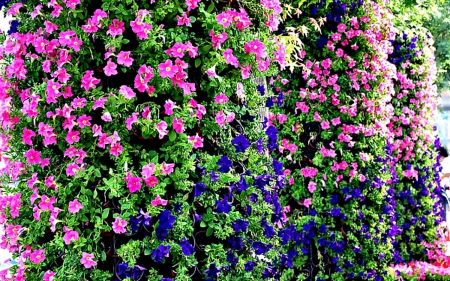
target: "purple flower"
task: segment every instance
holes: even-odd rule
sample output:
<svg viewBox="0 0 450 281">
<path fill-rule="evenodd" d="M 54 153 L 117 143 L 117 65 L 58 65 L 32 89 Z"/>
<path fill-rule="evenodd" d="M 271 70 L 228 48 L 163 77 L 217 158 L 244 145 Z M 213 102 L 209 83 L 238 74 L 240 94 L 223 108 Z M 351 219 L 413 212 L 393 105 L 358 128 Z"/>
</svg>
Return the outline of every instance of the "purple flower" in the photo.
<svg viewBox="0 0 450 281">
<path fill-rule="evenodd" d="M 334 208 L 336 207 L 332 208 L 331 213 L 330 211 L 331 216 L 336 217 L 340 216 L 340 212 L 341 212 L 340 208 Z"/>
<path fill-rule="evenodd" d="M 234 138 L 231 143 L 236 146 L 236 153 L 243 152 L 247 151 L 245 150 L 251 145 L 245 136 L 246 135 L 239 135 Z"/>
<path fill-rule="evenodd" d="M 220 274 L 220 269 L 216 267 L 215 263 L 211 264 L 210 264 L 209 268 L 205 271 L 207 277 L 214 278 L 218 278 L 219 272 Z"/>
<path fill-rule="evenodd" d="M 240 192 L 247 190 L 249 186 L 247 182 L 243 176 L 242 174 L 240 177 L 240 179 L 236 184 L 236 189 L 239 193 Z"/>
<path fill-rule="evenodd" d="M 217 209 L 217 213 L 228 213 L 230 212 L 232 207 L 228 202 L 228 197 L 226 197 L 222 200 L 218 200 L 216 201 Z"/>
<path fill-rule="evenodd" d="M 206 184 L 201 182 L 199 182 L 195 184 L 194 189 L 194 196 L 197 197 L 201 195 L 202 193 L 206 191 Z"/>
<path fill-rule="evenodd" d="M 241 231 L 244 232 L 246 232 L 249 224 L 249 222 L 245 220 L 239 219 L 237 219 L 233 224 L 234 231 L 237 233 Z"/>
<path fill-rule="evenodd" d="M 158 239 L 158 240 L 163 241 L 168 235 L 168 230 L 172 229 L 173 227 L 173 223 L 175 222 L 176 218 L 170 214 L 171 210 L 165 210 L 160 214 L 159 219 L 159 224 L 157 228 L 156 229 L 156 235 Z"/>
<path fill-rule="evenodd" d="M 252 261 L 248 261 L 248 262 L 244 264 L 245 270 L 248 272 L 252 271 L 255 266 L 255 263 Z"/>
<path fill-rule="evenodd" d="M 223 155 L 217 162 L 216 164 L 220 167 L 219 170 L 219 172 L 225 173 L 229 172 L 232 165 L 232 161 L 225 155 Z"/>
<path fill-rule="evenodd" d="M 184 255 L 188 256 L 194 253 L 194 248 L 185 237 L 184 237 L 180 243 L 181 244 L 179 244 L 181 248 Z"/>
<path fill-rule="evenodd" d="M 270 244 L 265 244 L 259 241 L 254 241 L 252 245 L 255 250 L 255 253 L 258 255 L 264 254 L 269 251 L 272 247 L 272 245 Z"/>
<path fill-rule="evenodd" d="M 227 240 L 230 245 L 231 249 L 236 250 L 238 251 L 243 249 L 244 247 L 244 245 L 242 237 L 232 237 Z"/>
<path fill-rule="evenodd" d="M 162 261 L 164 257 L 168 257 L 169 256 L 170 246 L 168 246 L 161 244 L 155 249 L 151 255 L 152 259 L 156 262 L 158 263 Z"/>
<path fill-rule="evenodd" d="M 219 179 L 219 175 L 214 171 L 212 171 L 210 175 L 211 181 L 212 182 L 217 181 Z"/>
</svg>

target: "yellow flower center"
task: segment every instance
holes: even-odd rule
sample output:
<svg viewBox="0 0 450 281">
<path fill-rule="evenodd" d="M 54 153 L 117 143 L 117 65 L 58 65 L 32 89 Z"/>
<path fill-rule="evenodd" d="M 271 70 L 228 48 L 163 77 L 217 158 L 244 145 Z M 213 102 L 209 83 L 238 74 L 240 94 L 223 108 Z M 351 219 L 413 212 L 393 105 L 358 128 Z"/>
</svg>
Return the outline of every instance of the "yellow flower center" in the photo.
<svg viewBox="0 0 450 281">
<path fill-rule="evenodd" d="M 222 22 L 225 23 L 227 22 L 227 19 L 226 18 L 222 18 Z"/>
<path fill-rule="evenodd" d="M 166 70 L 168 72 L 172 69 L 170 67 L 166 67 L 165 71 Z"/>
<path fill-rule="evenodd" d="M 182 51 L 181 48 L 178 48 L 177 51 L 179 53 L 183 52 Z"/>
</svg>

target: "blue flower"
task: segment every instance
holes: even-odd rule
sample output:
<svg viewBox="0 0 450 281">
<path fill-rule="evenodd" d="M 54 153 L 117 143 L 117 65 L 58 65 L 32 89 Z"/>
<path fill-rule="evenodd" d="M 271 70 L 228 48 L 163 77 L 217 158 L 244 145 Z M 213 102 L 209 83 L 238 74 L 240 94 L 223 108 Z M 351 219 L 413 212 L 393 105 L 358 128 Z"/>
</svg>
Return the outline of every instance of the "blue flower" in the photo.
<svg viewBox="0 0 450 281">
<path fill-rule="evenodd" d="M 265 94 L 265 87 L 262 85 L 257 85 L 257 87 L 256 87 L 258 91 L 259 93 L 260 91 L 261 96 L 264 96 Z"/>
<path fill-rule="evenodd" d="M 207 277 L 214 278 L 218 278 L 218 274 L 220 273 L 220 269 L 216 267 L 215 263 L 211 264 L 210 264 L 209 268 L 205 271 Z"/>
<path fill-rule="evenodd" d="M 241 237 L 237 236 L 239 237 L 234 237 L 230 238 L 227 240 L 230 245 L 231 249 L 238 251 L 243 249 L 244 247 L 244 245 L 242 237 Z"/>
<path fill-rule="evenodd" d="M 340 212 L 341 212 L 340 208 L 334 208 L 336 207 L 332 208 L 331 213 L 330 211 L 331 216 L 336 217 L 340 216 Z"/>
<path fill-rule="evenodd" d="M 165 210 L 160 214 L 159 219 L 159 224 L 157 228 L 156 229 L 156 235 L 158 239 L 158 240 L 163 241 L 168 235 L 168 230 L 171 230 L 173 227 L 173 223 L 175 222 L 176 218 L 170 214 L 172 212 L 169 210 Z"/>
<path fill-rule="evenodd" d="M 232 251 L 228 251 L 226 255 L 227 255 L 227 263 L 228 261 L 231 265 L 231 266 L 235 267 L 239 260 L 239 258 L 235 256 L 233 252 Z"/>
<path fill-rule="evenodd" d="M 229 172 L 232 165 L 232 161 L 225 155 L 223 155 L 217 162 L 216 164 L 220 167 L 219 170 L 219 172 L 225 173 Z"/>
<path fill-rule="evenodd" d="M 237 191 L 240 192 L 247 190 L 249 186 L 247 182 L 243 176 L 244 175 L 240 175 L 240 179 L 235 185 Z"/>
<path fill-rule="evenodd" d="M 316 16 L 318 12 L 318 8 L 316 4 L 314 4 L 313 6 L 312 4 L 311 11 L 311 15 Z"/>
<path fill-rule="evenodd" d="M 226 197 L 222 200 L 218 200 L 216 201 L 217 209 L 216 208 L 217 213 L 229 213 L 231 211 L 232 207 L 228 202 L 228 197 Z"/>
<path fill-rule="evenodd" d="M 194 253 L 194 248 L 185 237 L 184 237 L 180 243 L 181 244 L 179 244 L 181 248 L 184 255 L 188 256 Z"/>
<path fill-rule="evenodd" d="M 326 45 L 328 40 L 325 37 L 321 36 L 317 41 L 317 46 L 320 50 L 321 49 Z"/>
<path fill-rule="evenodd" d="M 263 219 L 262 223 L 261 224 L 261 225 L 264 229 L 264 234 L 266 237 L 267 238 L 272 238 L 275 234 L 274 228 L 272 226 L 268 225 L 266 219 Z"/>
<path fill-rule="evenodd" d="M 206 191 L 206 184 L 201 182 L 199 182 L 195 184 L 194 189 L 194 196 L 197 197 L 201 195 L 202 193 Z"/>
<path fill-rule="evenodd" d="M 272 245 L 270 244 L 265 244 L 259 241 L 254 241 L 252 245 L 255 250 L 255 253 L 258 255 L 264 254 L 269 251 L 272 247 Z"/>
<path fill-rule="evenodd" d="M 169 256 L 170 246 L 168 246 L 161 244 L 155 249 L 151 255 L 152 259 L 156 262 L 158 263 L 162 261 L 164 257 L 168 257 Z"/>
<path fill-rule="evenodd" d="M 248 261 L 248 262 L 244 264 L 244 265 L 246 272 L 248 272 L 252 271 L 255 266 L 255 263 L 252 261 Z"/>
<path fill-rule="evenodd" d="M 233 222 L 233 227 L 235 232 L 237 233 L 243 231 L 241 232 L 246 232 L 249 224 L 249 222 L 245 220 L 239 219 L 237 219 L 237 220 Z"/>
<path fill-rule="evenodd" d="M 283 163 L 280 162 L 275 159 L 273 161 L 273 165 L 275 172 L 276 175 L 281 175 L 285 174 L 283 172 Z"/>
<path fill-rule="evenodd" d="M 236 153 L 243 152 L 247 151 L 245 150 L 251 145 L 245 136 L 246 135 L 239 135 L 234 138 L 231 143 L 236 146 Z"/>
<path fill-rule="evenodd" d="M 210 174 L 211 182 L 217 181 L 219 179 L 219 175 L 214 171 L 213 170 Z"/>
</svg>

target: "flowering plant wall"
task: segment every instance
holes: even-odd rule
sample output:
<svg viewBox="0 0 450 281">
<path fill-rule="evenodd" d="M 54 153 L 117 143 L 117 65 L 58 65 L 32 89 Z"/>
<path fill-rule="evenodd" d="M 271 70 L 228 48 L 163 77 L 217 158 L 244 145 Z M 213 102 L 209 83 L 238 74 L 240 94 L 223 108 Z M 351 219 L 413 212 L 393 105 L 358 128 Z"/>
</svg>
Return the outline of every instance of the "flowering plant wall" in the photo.
<svg viewBox="0 0 450 281">
<path fill-rule="evenodd" d="M 11 1 L 7 13 L 21 21 L 17 32 L 4 39 L 1 54 L 6 66 L 1 76 L 2 124 L 1 144 L 2 158 L 7 163 L 2 180 L 5 187 L 2 199 L 1 223 L 6 224 L 6 234 L 1 239 L 2 247 L 9 250 L 20 263 L 12 269 L 13 276 L 0 275 L 2 280 L 124 280 L 224 280 L 279 278 L 281 269 L 293 259 L 278 255 L 281 238 L 275 234 L 274 225 L 281 227 L 286 220 L 275 187 L 283 187 L 284 178 L 277 163 L 267 152 L 276 140 L 275 128 L 260 123 L 264 115 L 264 98 L 254 94 L 259 75 L 273 75 L 277 64 L 284 64 L 283 48 L 268 33 L 277 29 L 281 8 L 276 1 L 248 1 L 227 5 L 214 1 L 108 1 L 52 0 L 44 6 L 38 1 Z"/>
<path fill-rule="evenodd" d="M 275 95 L 268 98 L 267 104 L 271 109 L 269 122 L 279 130 L 279 146 L 271 152 L 277 159 L 283 159 L 288 184 L 281 196 L 290 211 L 290 222 L 299 232 L 299 241 L 288 246 L 307 256 L 294 266 L 300 268 L 309 267 L 318 280 L 340 280 L 356 278 L 382 280 L 387 273 L 380 269 L 391 261 L 391 220 L 394 214 L 386 212 L 395 196 L 388 192 L 390 175 L 388 163 L 390 152 L 386 145 L 386 139 L 390 134 L 387 125 L 394 109 L 389 103 L 394 91 L 392 80 L 396 70 L 387 60 L 392 48 L 388 40 L 393 38 L 392 25 L 388 19 L 388 12 L 375 2 L 364 1 L 335 1 L 326 5 L 324 1 L 309 3 L 296 15 L 296 8 L 285 8 L 292 16 L 286 23 L 285 32 L 280 35 L 285 41 L 296 42 L 295 47 L 287 48 L 291 53 L 291 63 L 301 66 L 292 73 L 286 71 L 272 81 Z M 294 1 L 290 7 L 297 7 L 298 3 Z"/>
<path fill-rule="evenodd" d="M 392 158 L 390 162 L 392 174 L 392 187 L 395 191 L 394 215 L 397 228 L 397 236 L 393 244 L 395 249 L 393 257 L 394 264 L 408 261 L 422 257 L 424 252 L 422 241 L 434 241 L 437 226 L 442 220 L 440 194 L 441 190 L 439 185 L 440 181 L 438 173 L 438 157 L 435 143 L 439 145 L 435 140 L 433 129 L 434 120 L 433 115 L 437 109 L 437 89 L 435 84 L 436 76 L 436 66 L 434 56 L 434 49 L 432 45 L 431 36 L 427 30 L 413 24 L 399 23 L 396 38 L 391 40 L 394 50 L 389 57 L 389 61 L 397 66 L 395 85 L 396 94 L 391 101 L 394 111 L 394 115 L 387 127 L 392 132 L 389 146 L 392 152 Z"/>
</svg>

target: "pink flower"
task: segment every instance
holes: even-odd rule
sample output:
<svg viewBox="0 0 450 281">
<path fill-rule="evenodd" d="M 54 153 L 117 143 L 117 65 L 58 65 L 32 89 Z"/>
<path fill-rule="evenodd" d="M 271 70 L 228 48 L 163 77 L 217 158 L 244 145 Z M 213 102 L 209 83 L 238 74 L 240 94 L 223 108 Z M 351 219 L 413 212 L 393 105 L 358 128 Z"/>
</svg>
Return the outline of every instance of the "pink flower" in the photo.
<svg viewBox="0 0 450 281">
<path fill-rule="evenodd" d="M 33 131 L 28 129 L 25 127 L 24 126 L 22 137 L 22 143 L 25 144 L 32 146 L 33 144 L 31 138 L 36 136 L 36 135 Z"/>
<path fill-rule="evenodd" d="M 218 104 L 225 104 L 228 100 L 229 102 L 229 98 L 223 93 L 219 94 L 221 95 L 215 96 L 214 100 L 215 98 L 215 103 Z"/>
<path fill-rule="evenodd" d="M 54 277 L 56 273 L 52 271 L 48 270 L 44 273 L 43 277 L 43 281 L 54 281 Z"/>
<path fill-rule="evenodd" d="M 155 187 L 156 185 L 157 183 L 158 185 L 158 180 L 155 176 L 151 176 L 149 177 L 144 179 L 145 183 L 149 186 L 151 187 Z"/>
<path fill-rule="evenodd" d="M 76 131 L 72 131 L 68 133 L 66 137 L 66 141 L 70 144 L 71 144 L 75 143 L 79 141 L 79 138 L 80 132 Z"/>
<path fill-rule="evenodd" d="M 37 164 L 41 163 L 41 154 L 40 152 L 33 149 L 31 149 L 24 153 L 25 158 L 26 156 L 27 158 L 27 163 L 30 164 Z"/>
<path fill-rule="evenodd" d="M 148 178 L 153 175 L 155 170 L 156 166 L 154 163 L 150 163 L 146 165 L 142 168 L 141 174 L 144 179 L 147 178 Z"/>
<path fill-rule="evenodd" d="M 164 63 L 160 63 L 158 66 L 158 67 L 160 71 L 159 73 L 162 78 L 169 77 L 169 78 L 173 78 L 177 72 L 177 67 L 174 66 L 171 60 L 167 59 Z"/>
<path fill-rule="evenodd" d="M 193 144 L 193 148 L 199 148 L 203 147 L 203 138 L 199 137 L 197 133 L 196 136 L 189 136 L 188 138 L 188 142 Z"/>
<path fill-rule="evenodd" d="M 31 253 L 30 257 L 30 261 L 36 264 L 38 264 L 46 258 L 45 254 L 45 250 L 43 249 L 39 249 L 41 250 L 35 250 Z"/>
<path fill-rule="evenodd" d="M 100 80 L 93 77 L 94 72 L 90 70 L 87 70 L 81 81 L 81 86 L 85 89 L 86 93 L 91 88 L 96 88 L 96 85 L 100 83 Z"/>
<path fill-rule="evenodd" d="M 175 108 L 176 104 L 177 103 L 172 101 L 173 100 L 170 100 L 170 99 L 166 101 L 164 105 L 165 110 L 165 114 L 168 115 L 172 115 L 173 113 L 173 109 Z"/>
<path fill-rule="evenodd" d="M 72 242 L 74 242 L 78 241 L 79 235 L 77 231 L 71 230 L 69 231 L 67 231 L 64 236 L 63 239 L 66 245 L 68 245 Z"/>
<path fill-rule="evenodd" d="M 39 208 L 44 211 L 44 210 L 48 210 L 52 211 L 54 208 L 53 204 L 56 202 L 56 198 L 52 197 L 48 197 L 47 195 L 42 195 L 41 200 L 39 204 Z"/>
<path fill-rule="evenodd" d="M 110 60 L 108 60 L 107 64 L 103 69 L 106 76 L 116 75 L 118 73 L 116 69 L 117 67 L 117 65 L 113 62 Z"/>
<path fill-rule="evenodd" d="M 159 139 L 161 139 L 166 135 L 168 134 L 167 128 L 168 126 L 166 122 L 164 121 L 159 122 L 156 126 L 156 128 L 159 134 Z"/>
<path fill-rule="evenodd" d="M 102 134 L 102 127 L 96 124 L 94 124 L 92 128 L 92 132 L 94 137 L 99 136 L 103 135 Z"/>
<path fill-rule="evenodd" d="M 158 195 L 155 199 L 151 201 L 152 206 L 156 207 L 160 205 L 165 206 L 166 206 L 168 201 L 163 199 Z"/>
<path fill-rule="evenodd" d="M 216 78 L 217 76 L 216 72 L 215 71 L 215 64 L 214 66 L 206 70 L 206 72 L 205 72 L 208 76 L 208 77 L 212 78 Z"/>
<path fill-rule="evenodd" d="M 108 112 L 104 112 L 101 117 L 101 119 L 105 121 L 106 122 L 112 122 L 112 117 L 110 113 Z"/>
<path fill-rule="evenodd" d="M 340 32 L 345 32 L 347 27 L 346 26 L 346 25 L 342 23 L 337 26 L 337 30 Z"/>
<path fill-rule="evenodd" d="M 308 188 L 309 192 L 314 192 L 316 189 L 316 183 L 311 181 L 311 182 L 308 183 Z"/>
<path fill-rule="evenodd" d="M 216 123 L 221 127 L 225 125 L 227 123 L 226 116 L 223 111 L 224 110 L 221 110 L 216 114 L 215 119 Z"/>
<path fill-rule="evenodd" d="M 253 53 L 258 57 L 259 57 L 263 58 L 267 56 L 266 47 L 260 40 L 256 39 L 249 42 L 247 42 L 244 46 L 246 53 Z"/>
<path fill-rule="evenodd" d="M 123 147 L 121 146 L 119 142 L 116 143 L 112 145 L 110 150 L 109 151 L 110 154 L 116 156 L 114 157 L 118 157 L 118 155 L 123 151 Z"/>
<path fill-rule="evenodd" d="M 328 69 L 331 68 L 332 62 L 332 60 L 328 58 L 324 60 L 321 63 L 321 64 L 324 69 Z"/>
<path fill-rule="evenodd" d="M 22 3 L 15 3 L 17 4 L 13 4 L 9 9 L 7 13 L 7 16 L 14 16 L 18 14 L 19 13 L 19 9 L 24 6 Z"/>
<path fill-rule="evenodd" d="M 125 124 L 126 122 L 126 127 L 128 130 L 132 130 L 132 124 L 136 123 L 138 122 L 138 118 L 137 118 L 139 114 L 140 113 L 134 112 L 131 116 L 126 119 Z"/>
<path fill-rule="evenodd" d="M 241 73 L 242 79 L 248 79 L 250 75 L 250 72 L 252 68 L 252 65 L 247 65 L 249 66 L 242 65 L 241 68 Z"/>
<path fill-rule="evenodd" d="M 239 65 L 239 63 L 237 57 L 233 55 L 233 51 L 229 48 L 223 52 L 223 57 L 227 63 L 232 65 L 236 67 L 236 69 Z"/>
<path fill-rule="evenodd" d="M 312 202 L 311 198 L 307 198 L 309 199 L 305 199 L 303 202 L 303 205 L 308 208 L 309 208 L 312 203 Z"/>
<path fill-rule="evenodd" d="M 121 65 L 123 65 L 127 67 L 131 66 L 133 62 L 133 60 L 130 56 L 131 52 L 129 51 L 126 52 L 122 51 L 118 53 L 117 59 L 117 63 Z"/>
<path fill-rule="evenodd" d="M 122 219 L 118 216 L 113 223 L 112 227 L 114 232 L 118 234 L 121 234 L 126 232 L 126 231 L 125 227 L 127 226 L 128 222 Z"/>
<path fill-rule="evenodd" d="M 223 12 L 216 16 L 216 19 L 217 23 L 221 25 L 225 28 L 229 27 L 232 21 L 232 19 L 229 13 L 227 12 Z"/>
<path fill-rule="evenodd" d="M 140 190 L 142 185 L 141 182 L 141 178 L 139 177 L 131 177 L 128 182 L 127 184 L 128 190 L 129 188 L 130 193 L 133 193 Z"/>
<path fill-rule="evenodd" d="M 82 257 L 79 262 L 87 268 L 89 268 L 97 265 L 97 262 L 93 261 L 94 257 L 94 254 L 90 254 L 85 252 L 82 253 Z"/>
<path fill-rule="evenodd" d="M 74 214 L 80 211 L 84 206 L 77 200 L 79 199 L 72 200 L 74 201 L 69 202 L 68 207 L 68 212 Z"/>
<path fill-rule="evenodd" d="M 78 116 L 77 122 L 80 128 L 84 128 L 85 126 L 87 127 L 91 126 L 90 120 L 92 120 L 93 119 L 89 116 L 83 115 L 79 117 Z"/>
<path fill-rule="evenodd" d="M 66 171 L 66 175 L 69 176 L 76 176 L 77 172 L 80 170 L 80 166 L 79 166 L 75 163 L 71 163 L 67 166 Z"/>
<path fill-rule="evenodd" d="M 67 0 L 66 5 L 67 8 L 75 9 L 76 7 L 76 5 L 81 4 L 81 1 L 79 0 Z"/>
<path fill-rule="evenodd" d="M 190 26 L 190 18 L 188 17 L 186 11 L 181 17 L 177 15 L 177 25 L 180 26 L 184 25 L 189 26 Z"/>
<path fill-rule="evenodd" d="M 166 164 L 164 161 L 161 165 L 161 167 L 160 174 L 163 175 L 168 175 L 172 173 L 173 173 L 175 164 Z"/>
<path fill-rule="evenodd" d="M 109 34 L 113 37 L 118 36 L 116 35 L 121 35 L 125 30 L 124 26 L 124 22 L 122 22 L 116 19 L 113 19 L 113 21 L 111 25 L 109 27 L 109 31 L 108 29 L 107 34 Z"/>
<path fill-rule="evenodd" d="M 202 1 L 200 0 L 185 0 L 185 2 L 187 6 L 188 11 L 195 9 L 198 7 L 198 3 Z"/>
<path fill-rule="evenodd" d="M 184 128 L 184 121 L 180 118 L 174 117 L 173 122 L 173 126 L 174 130 L 178 133 L 183 133 L 185 129 Z"/>
<path fill-rule="evenodd" d="M 125 98 L 129 100 L 135 97 L 136 95 L 136 94 L 130 87 L 123 85 L 122 85 L 119 90 L 119 94 L 122 94 Z"/>
<path fill-rule="evenodd" d="M 301 170 L 301 174 L 305 177 L 309 177 L 314 178 L 316 176 L 317 172 L 317 170 L 313 167 L 308 167 L 306 168 L 302 168 Z"/>
</svg>

